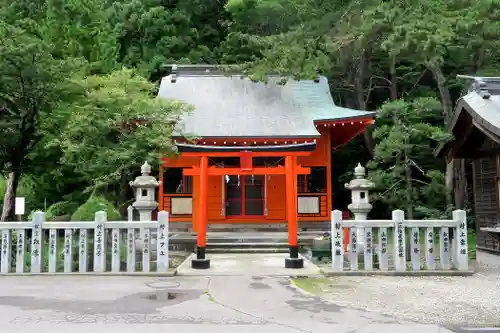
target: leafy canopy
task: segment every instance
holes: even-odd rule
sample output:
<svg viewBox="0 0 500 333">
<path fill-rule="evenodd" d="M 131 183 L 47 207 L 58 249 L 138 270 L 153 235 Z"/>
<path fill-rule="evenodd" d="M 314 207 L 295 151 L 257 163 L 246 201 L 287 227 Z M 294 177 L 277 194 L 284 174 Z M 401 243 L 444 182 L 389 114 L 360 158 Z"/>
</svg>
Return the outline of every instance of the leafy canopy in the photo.
<svg viewBox="0 0 500 333">
<path fill-rule="evenodd" d="M 398 100 L 385 103 L 380 109 L 377 115 L 377 127 L 373 133 L 377 143 L 375 148 L 373 161 L 369 162 L 370 175 L 377 187 L 377 191 L 372 198 L 383 202 L 393 209 L 399 209 L 403 207 L 410 207 L 409 215 L 413 213 L 413 207 L 415 202 L 417 212 L 422 207 L 435 207 L 440 205 L 445 206 L 445 191 L 443 174 L 439 171 L 440 167 L 440 161 L 434 159 L 432 153 L 437 143 L 451 136 L 442 129 L 441 103 L 433 98 L 418 98 L 411 101 Z M 440 195 L 429 196 L 431 193 Z"/>
<path fill-rule="evenodd" d="M 19 169 L 25 163 L 29 153 L 40 137 L 40 120 L 48 117 L 59 104 L 72 99 L 77 91 L 70 79 L 80 67 L 81 63 L 71 58 L 63 60 L 53 58 L 51 54 L 52 47 L 39 38 L 22 29 L 0 22 L 0 163 L 3 170 Z"/>
<path fill-rule="evenodd" d="M 61 164 L 72 166 L 76 172 L 84 175 L 98 186 L 111 184 L 119 180 L 123 172 L 135 169 L 147 160 L 154 163 L 159 162 L 160 154 L 170 154 L 176 152 L 170 137 L 174 126 L 182 112 L 189 110 L 187 105 L 173 101 L 167 102 L 155 96 L 155 86 L 132 70 L 123 69 L 104 76 L 90 76 L 80 81 L 85 92 L 81 99 L 61 106 L 56 112 L 58 116 L 53 119 L 46 130 L 58 134 L 46 145 L 51 146 L 59 146 L 62 151 Z"/>
</svg>

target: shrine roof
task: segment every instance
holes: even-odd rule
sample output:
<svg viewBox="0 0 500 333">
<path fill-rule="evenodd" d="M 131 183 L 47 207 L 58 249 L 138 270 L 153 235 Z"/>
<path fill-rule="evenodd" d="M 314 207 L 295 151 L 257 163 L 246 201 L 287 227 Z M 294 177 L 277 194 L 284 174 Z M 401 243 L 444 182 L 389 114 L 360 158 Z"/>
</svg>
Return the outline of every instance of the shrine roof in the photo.
<svg viewBox="0 0 500 333">
<path fill-rule="evenodd" d="M 459 139 L 466 135 L 463 131 L 463 127 L 457 126 L 458 122 L 470 122 L 483 133 L 494 136 L 500 137 L 500 77 L 485 77 L 463 76 L 457 76 L 460 78 L 472 79 L 472 82 L 467 93 L 458 100 L 456 107 L 449 120 L 448 128 L 454 135 L 456 139 L 446 142 L 441 143 L 436 149 L 434 153 L 436 156 L 440 156 L 445 152 Z M 469 117 L 464 117 L 464 115 L 469 115 Z"/>
<path fill-rule="evenodd" d="M 500 136 L 500 77 L 466 77 L 474 80 L 471 85 L 467 94 L 460 98 L 454 111 L 450 123 L 450 128 L 453 128 L 456 124 L 462 112 L 468 112 L 478 124 Z"/>
<path fill-rule="evenodd" d="M 184 114 L 176 129 L 176 135 L 190 135 L 202 137 L 251 137 L 255 138 L 278 137 L 316 137 L 320 135 L 315 126 L 314 121 L 336 121 L 360 118 L 373 118 L 375 112 L 353 110 L 335 105 L 332 97 L 327 79 L 321 75 L 317 80 L 288 80 L 285 84 L 281 84 L 282 78 L 277 76 L 270 76 L 267 84 L 263 82 L 255 82 L 241 75 L 230 75 L 222 73 L 212 66 L 183 66 L 162 79 L 159 94 L 160 98 L 179 100 L 194 106 L 194 111 Z"/>
</svg>

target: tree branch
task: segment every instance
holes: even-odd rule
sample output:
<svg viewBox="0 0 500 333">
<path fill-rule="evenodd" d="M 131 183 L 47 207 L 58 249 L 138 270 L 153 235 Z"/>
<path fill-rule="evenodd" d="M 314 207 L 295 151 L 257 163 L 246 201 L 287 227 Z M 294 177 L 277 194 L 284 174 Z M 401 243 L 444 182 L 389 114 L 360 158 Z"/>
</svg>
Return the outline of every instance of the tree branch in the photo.
<svg viewBox="0 0 500 333">
<path fill-rule="evenodd" d="M 392 81 L 384 77 L 380 76 L 378 76 L 375 75 L 371 77 L 373 78 L 385 81 L 386 82 L 390 85 L 392 84 Z"/>
<path fill-rule="evenodd" d="M 405 93 L 405 95 L 410 95 L 417 86 L 420 81 L 426 73 L 428 69 L 426 68 L 425 68 L 420 75 L 413 85 L 410 89 L 410 90 Z"/>
<path fill-rule="evenodd" d="M 404 181 L 400 179 L 401 180 L 399 180 L 395 183 L 388 189 L 381 194 L 382 197 L 393 189 L 400 183 Z"/>
</svg>

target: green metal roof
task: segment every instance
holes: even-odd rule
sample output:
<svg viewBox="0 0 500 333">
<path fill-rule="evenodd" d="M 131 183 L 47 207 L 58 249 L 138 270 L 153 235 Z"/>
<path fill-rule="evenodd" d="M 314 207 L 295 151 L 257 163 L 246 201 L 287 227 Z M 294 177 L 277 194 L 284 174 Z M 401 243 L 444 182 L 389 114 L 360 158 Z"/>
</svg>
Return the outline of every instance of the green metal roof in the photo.
<svg viewBox="0 0 500 333">
<path fill-rule="evenodd" d="M 207 67 L 181 70 L 163 78 L 160 86 L 159 97 L 166 99 L 173 99 L 183 101 L 194 106 L 195 110 L 183 116 L 176 130 L 177 134 L 212 137 L 319 137 L 313 121 L 333 121 L 347 119 L 373 117 L 375 112 L 353 110 L 337 106 L 333 101 L 327 79 L 322 76 L 317 80 L 289 80 L 283 86 L 281 77 L 270 77 L 269 83 L 255 82 L 240 75 L 224 75 Z"/>
</svg>

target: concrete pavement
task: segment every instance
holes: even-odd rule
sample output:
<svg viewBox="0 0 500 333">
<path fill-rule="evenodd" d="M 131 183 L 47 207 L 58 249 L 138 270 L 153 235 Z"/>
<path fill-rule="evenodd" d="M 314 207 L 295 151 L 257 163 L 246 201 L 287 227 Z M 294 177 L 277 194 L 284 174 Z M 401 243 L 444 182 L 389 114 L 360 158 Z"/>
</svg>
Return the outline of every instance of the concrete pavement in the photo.
<svg viewBox="0 0 500 333">
<path fill-rule="evenodd" d="M 166 332 L 170 329 L 180 332 L 218 332 L 266 332 L 270 333 L 289 332 L 350 332 L 354 333 L 383 332 L 446 333 L 452 331 L 432 325 L 415 324 L 374 313 L 347 308 L 314 296 L 309 296 L 298 290 L 285 277 L 233 276 L 152 278 L 143 277 L 76 276 L 27 277 L 2 277 L 0 285 L 0 332 L 22 332 L 31 328 L 41 332 L 88 332 L 91 328 L 94 333 L 107 332 L 135 332 L 139 329 L 144 332 Z"/>
<path fill-rule="evenodd" d="M 210 268 L 203 270 L 196 270 L 191 268 L 191 259 L 197 258 L 195 254 L 191 254 L 191 256 L 178 267 L 177 271 L 180 276 L 278 276 L 288 276 L 292 273 L 298 276 L 309 276 L 321 274 L 320 269 L 315 265 L 301 255 L 299 255 L 304 261 L 304 267 L 300 269 L 294 269 L 292 270 L 285 268 L 285 258 L 289 257 L 288 253 L 244 253 L 239 254 L 233 253 L 211 253 L 207 256 L 210 260 Z"/>
</svg>

